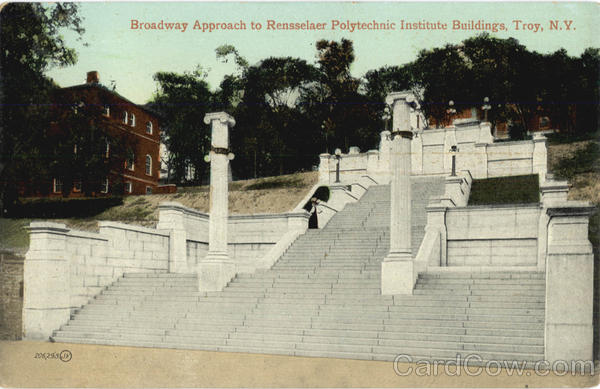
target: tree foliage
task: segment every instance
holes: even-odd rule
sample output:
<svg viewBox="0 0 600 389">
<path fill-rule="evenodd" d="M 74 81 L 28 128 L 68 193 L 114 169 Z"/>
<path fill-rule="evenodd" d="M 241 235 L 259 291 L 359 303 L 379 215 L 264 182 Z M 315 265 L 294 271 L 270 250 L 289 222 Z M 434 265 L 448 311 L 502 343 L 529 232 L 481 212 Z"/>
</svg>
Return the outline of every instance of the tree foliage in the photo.
<svg viewBox="0 0 600 389">
<path fill-rule="evenodd" d="M 207 169 L 204 157 L 210 151 L 210 130 L 203 122 L 205 114 L 211 111 L 213 106 L 213 96 L 205 79 L 206 75 L 200 67 L 192 72 L 186 72 L 182 74 L 170 72 L 159 72 L 153 76 L 158 85 L 158 90 L 150 105 L 162 116 L 162 140 L 168 148 L 170 156 L 167 162 L 174 175 L 173 180 L 178 183 L 183 182 L 200 183 Z M 193 167 L 193 176 L 189 178 L 188 171 L 189 166 Z"/>
<path fill-rule="evenodd" d="M 47 178 L 48 168 L 43 157 L 44 131 L 48 126 L 50 100 L 52 91 L 56 86 L 45 76 L 45 72 L 52 67 L 73 65 L 77 59 L 76 52 L 72 49 L 67 47 L 61 35 L 61 30 L 70 29 L 80 35 L 84 32 L 76 3 L 9 3 L 3 7 L 0 17 L 0 40 L 2 47 L 0 54 L 0 70 L 2 74 L 2 82 L 0 87 L 1 125 L 0 142 L 2 150 L 0 164 L 0 195 L 4 208 L 15 202 L 20 187 L 22 189 Z"/>
</svg>

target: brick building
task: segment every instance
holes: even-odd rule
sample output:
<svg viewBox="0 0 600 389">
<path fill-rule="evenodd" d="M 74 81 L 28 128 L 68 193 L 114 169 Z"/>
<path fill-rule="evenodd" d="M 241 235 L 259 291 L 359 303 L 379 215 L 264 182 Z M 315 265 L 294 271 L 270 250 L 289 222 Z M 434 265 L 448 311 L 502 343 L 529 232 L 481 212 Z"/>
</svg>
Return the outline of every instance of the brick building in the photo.
<svg viewBox="0 0 600 389">
<path fill-rule="evenodd" d="M 475 107 L 460 109 L 455 113 L 450 116 L 449 115 L 442 121 L 438 122 L 432 117 L 429 118 L 429 126 L 433 128 L 442 128 L 450 125 L 456 120 L 466 120 L 470 119 L 483 121 L 485 113 L 481 108 Z M 540 111 L 530 116 L 527 122 L 527 127 L 530 132 L 543 132 L 557 130 L 561 130 L 560 126 L 553 123 L 549 117 L 544 115 L 543 111 L 539 110 Z M 500 138 L 508 137 L 508 121 L 497 121 L 493 130 L 495 135 Z"/>
<path fill-rule="evenodd" d="M 110 89 L 100 84 L 98 72 L 92 71 L 87 73 L 87 82 L 83 84 L 59 89 L 54 96 L 55 116 L 50 133 L 60 137 L 69 131 L 66 115 L 79 107 L 91 107 L 95 109 L 91 119 L 95 127 L 99 127 L 105 138 L 95 140 L 96 145 L 83 147 L 73 144 L 73 153 L 94 151 L 103 154 L 106 163 L 112 160 L 108 173 L 103 177 L 89 177 L 85 175 L 71 178 L 72 187 L 68 191 L 70 196 L 83 196 L 82 183 L 94 182 L 92 195 L 146 194 L 173 191 L 174 187 L 159 186 L 160 160 L 160 124 L 158 115 L 144 107 L 134 103 Z M 65 187 L 66 183 L 58 177 L 52 177 L 50 196 L 66 195 Z"/>
</svg>

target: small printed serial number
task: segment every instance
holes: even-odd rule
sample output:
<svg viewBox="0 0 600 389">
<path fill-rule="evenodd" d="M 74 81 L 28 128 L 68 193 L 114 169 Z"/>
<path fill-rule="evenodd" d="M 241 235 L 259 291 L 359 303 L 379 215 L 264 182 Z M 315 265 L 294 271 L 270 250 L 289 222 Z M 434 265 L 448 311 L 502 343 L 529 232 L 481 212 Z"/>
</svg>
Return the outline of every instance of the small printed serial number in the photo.
<svg viewBox="0 0 600 389">
<path fill-rule="evenodd" d="M 51 360 L 59 360 L 63 362 L 69 362 L 72 358 L 72 353 L 68 350 L 64 350 L 60 352 L 51 352 L 39 353 L 35 353 L 34 359 Z"/>
</svg>

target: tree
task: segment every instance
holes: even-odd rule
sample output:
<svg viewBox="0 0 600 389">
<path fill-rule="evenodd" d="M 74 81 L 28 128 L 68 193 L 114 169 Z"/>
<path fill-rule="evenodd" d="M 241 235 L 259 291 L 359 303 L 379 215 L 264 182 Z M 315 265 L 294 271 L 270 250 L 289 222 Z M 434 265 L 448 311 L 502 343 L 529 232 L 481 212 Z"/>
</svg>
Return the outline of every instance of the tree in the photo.
<svg viewBox="0 0 600 389">
<path fill-rule="evenodd" d="M 317 71 L 313 66 L 298 58 L 286 57 L 271 57 L 261 61 L 255 65 L 245 68 L 239 83 L 243 97 L 236 108 L 235 115 L 240 119 L 233 131 L 232 143 L 238 157 L 233 163 L 237 174 L 245 177 L 270 174 L 281 174 L 307 168 L 310 161 L 304 158 L 304 151 L 313 150 L 311 129 L 301 124 L 303 119 L 299 109 L 299 97 L 304 89 L 316 79 Z"/>
<path fill-rule="evenodd" d="M 401 66 L 385 66 L 379 69 L 371 70 L 365 74 L 363 84 L 364 94 L 369 102 L 370 115 L 373 119 L 374 123 L 379 123 L 383 118 L 386 105 L 385 101 L 386 97 L 389 93 L 407 90 L 411 90 L 415 96 L 420 96 L 421 91 L 416 86 L 415 80 L 413 78 L 413 72 L 411 63 Z M 378 128 L 374 128 L 374 132 L 383 128 L 382 126 Z"/>
<path fill-rule="evenodd" d="M 210 130 L 203 122 L 204 116 L 213 109 L 213 96 L 205 79 L 206 75 L 199 66 L 195 71 L 181 74 L 170 72 L 159 72 L 154 75 L 154 79 L 158 84 L 158 90 L 150 104 L 163 118 L 163 141 L 169 151 L 171 166 L 173 170 L 175 182 L 185 182 L 200 183 L 208 167 L 203 157 L 210 152 Z M 189 165 L 193 167 L 194 174 L 191 179 L 187 179 Z"/>
<path fill-rule="evenodd" d="M 31 189 L 31 184 L 47 179 L 47 167 L 43 164 L 41 149 L 44 144 L 43 132 L 48 126 L 48 122 L 51 91 L 56 87 L 44 74 L 51 67 L 73 65 L 76 61 L 76 52 L 66 46 L 61 34 L 64 29 L 72 30 L 81 36 L 84 32 L 76 3 L 8 3 L 0 14 L 0 40 L 2 47 L 0 54 L 0 70 L 2 77 L 0 89 L 1 123 L 0 143 L 2 148 L 0 160 L 0 199 L 3 203 L 0 208 L 5 209 L 17 200 L 19 188 L 23 190 Z"/>
<path fill-rule="evenodd" d="M 469 98 L 470 93 L 468 73 L 468 69 L 465 59 L 458 46 L 448 44 L 441 48 L 436 48 L 429 50 L 422 50 L 411 66 L 412 76 L 415 81 L 416 87 L 424 91 L 422 105 L 426 117 L 433 119 L 437 128 L 449 119 L 447 112 L 449 101 L 453 101 L 457 110 L 470 106 L 471 102 Z"/>
<path fill-rule="evenodd" d="M 360 80 L 351 76 L 350 68 L 355 58 L 353 42 L 342 38 L 341 42 L 321 40 L 316 43 L 319 77 L 318 82 L 311 85 L 303 94 L 302 99 L 304 112 L 311 121 L 311 125 L 321 130 L 321 142 L 325 144 L 325 152 L 337 147 L 343 147 L 347 150 L 352 144 L 362 148 L 369 147 L 377 137 L 377 133 L 373 129 L 373 119 L 368 99 L 359 92 Z"/>
<path fill-rule="evenodd" d="M 578 77 L 575 99 L 577 101 L 576 108 L 576 129 L 577 133 L 586 133 L 595 132 L 599 130 L 600 108 L 600 48 L 587 48 L 576 62 L 576 68 L 575 73 Z"/>
</svg>

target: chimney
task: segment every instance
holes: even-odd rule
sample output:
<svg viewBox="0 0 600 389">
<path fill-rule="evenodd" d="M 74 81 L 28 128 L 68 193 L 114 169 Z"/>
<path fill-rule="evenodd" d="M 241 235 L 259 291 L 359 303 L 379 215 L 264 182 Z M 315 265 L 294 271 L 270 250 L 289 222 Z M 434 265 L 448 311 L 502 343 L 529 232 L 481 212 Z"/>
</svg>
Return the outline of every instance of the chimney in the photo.
<svg viewBox="0 0 600 389">
<path fill-rule="evenodd" d="M 88 72 L 87 73 L 87 83 L 90 84 L 94 83 L 95 84 L 99 83 L 99 75 L 98 71 L 90 71 Z"/>
</svg>

